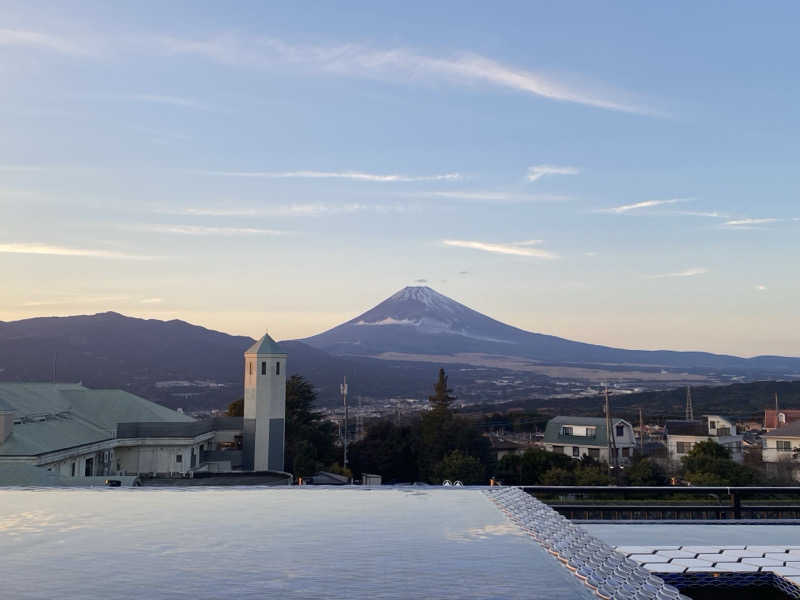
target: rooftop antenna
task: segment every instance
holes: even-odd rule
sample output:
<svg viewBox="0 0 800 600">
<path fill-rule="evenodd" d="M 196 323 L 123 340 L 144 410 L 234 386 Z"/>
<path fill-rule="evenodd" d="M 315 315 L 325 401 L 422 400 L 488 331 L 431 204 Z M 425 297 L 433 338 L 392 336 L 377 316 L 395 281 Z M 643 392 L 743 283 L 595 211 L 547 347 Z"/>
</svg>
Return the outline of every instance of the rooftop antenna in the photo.
<svg viewBox="0 0 800 600">
<path fill-rule="evenodd" d="M 640 449 L 640 454 L 644 456 L 644 429 L 643 410 L 641 406 L 639 409 L 639 417 Z"/>
<path fill-rule="evenodd" d="M 605 406 L 606 426 L 608 445 L 608 451 L 609 465 L 613 472 L 616 479 L 619 480 L 619 469 L 617 451 L 612 424 L 609 395 L 607 385 L 604 390 Z"/>
<path fill-rule="evenodd" d="M 348 466 L 348 407 L 347 403 L 348 385 L 347 386 L 346 375 L 340 385 L 340 392 L 343 398 L 344 410 L 344 420 L 343 443 L 343 464 L 345 468 Z"/>
<path fill-rule="evenodd" d="M 691 387 L 687 386 L 686 402 L 685 415 L 685 420 L 690 421 L 694 420 L 693 411 L 692 400 Z"/>
</svg>

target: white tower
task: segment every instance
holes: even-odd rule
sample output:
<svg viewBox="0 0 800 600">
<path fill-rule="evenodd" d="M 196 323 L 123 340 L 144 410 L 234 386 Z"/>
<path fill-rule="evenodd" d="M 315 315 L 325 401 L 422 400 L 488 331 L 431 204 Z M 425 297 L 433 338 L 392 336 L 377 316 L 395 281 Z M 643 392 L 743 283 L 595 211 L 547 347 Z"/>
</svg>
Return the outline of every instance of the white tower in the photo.
<svg viewBox="0 0 800 600">
<path fill-rule="evenodd" d="M 284 471 L 285 406 L 286 402 L 286 373 L 287 355 L 282 348 L 266 333 L 262 338 L 245 352 L 243 446 L 243 469 L 253 471 Z"/>
</svg>

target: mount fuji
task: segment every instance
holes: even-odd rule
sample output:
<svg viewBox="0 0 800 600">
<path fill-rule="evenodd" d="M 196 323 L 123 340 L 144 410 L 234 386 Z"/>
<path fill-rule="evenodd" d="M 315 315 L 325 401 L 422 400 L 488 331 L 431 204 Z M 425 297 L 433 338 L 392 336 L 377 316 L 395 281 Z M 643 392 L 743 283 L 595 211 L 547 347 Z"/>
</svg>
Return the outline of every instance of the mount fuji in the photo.
<svg viewBox="0 0 800 600">
<path fill-rule="evenodd" d="M 738 372 L 795 373 L 800 372 L 800 359 L 771 356 L 748 358 L 699 352 L 627 350 L 573 341 L 549 335 L 526 331 L 503 323 L 480 313 L 425 286 L 404 288 L 368 311 L 334 328 L 303 340 L 307 344 L 335 355 L 342 355 L 397 358 L 401 355 L 428 357 L 440 355 L 487 355 L 519 358 L 546 364 L 593 365 L 631 365 L 687 369 L 734 370 Z"/>
</svg>

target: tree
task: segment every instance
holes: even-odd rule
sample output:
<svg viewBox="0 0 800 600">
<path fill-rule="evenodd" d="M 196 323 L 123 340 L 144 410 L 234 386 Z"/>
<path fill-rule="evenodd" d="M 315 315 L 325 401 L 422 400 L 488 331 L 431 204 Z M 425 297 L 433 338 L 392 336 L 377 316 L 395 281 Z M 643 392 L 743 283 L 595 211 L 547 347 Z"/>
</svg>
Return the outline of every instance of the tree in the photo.
<svg viewBox="0 0 800 600">
<path fill-rule="evenodd" d="M 316 393 L 311 383 L 301 376 L 293 375 L 286 381 L 286 436 L 285 469 L 293 473 L 295 477 L 307 476 L 336 462 L 338 457 L 335 444 L 336 433 L 333 423 L 323 419 L 321 414 L 312 409 L 316 399 Z"/>
<path fill-rule="evenodd" d="M 695 444 L 689 453 L 681 459 L 683 477 L 695 485 L 718 485 L 722 486 L 737 485 L 750 485 L 756 480 L 756 473 L 750 468 L 739 464 L 732 460 L 730 450 L 712 440 L 706 440 Z"/>
<path fill-rule="evenodd" d="M 481 484 L 486 484 L 485 468 L 478 459 L 464 454 L 458 450 L 454 450 L 440 461 L 434 469 L 436 479 L 440 482 L 447 480 L 455 481 L 458 480 L 467 485 Z"/>
<path fill-rule="evenodd" d="M 572 486 L 576 484 L 576 478 L 573 471 L 559 467 L 552 467 L 541 475 L 541 484 L 546 485 Z"/>
<path fill-rule="evenodd" d="M 429 401 L 434 411 L 438 411 L 449 412 L 452 403 L 457 398 L 451 395 L 452 390 L 448 388 L 448 379 L 443 368 L 440 368 L 437 381 L 434 387 L 434 395 L 429 397 Z"/>
<path fill-rule="evenodd" d="M 662 486 L 667 484 L 667 478 L 663 468 L 657 463 L 647 458 L 640 457 L 635 459 L 625 471 L 628 485 L 637 486 Z"/>
<path fill-rule="evenodd" d="M 230 403 L 226 410 L 226 415 L 233 417 L 243 417 L 244 413 L 244 400 L 245 399 L 241 398 Z"/>
<path fill-rule="evenodd" d="M 350 465 L 355 474 L 372 473 L 380 474 L 386 483 L 413 482 L 419 480 L 418 458 L 419 432 L 419 424 L 417 420 L 409 424 L 396 424 L 389 420 L 380 420 L 368 426 L 364 438 L 350 446 Z"/>
</svg>

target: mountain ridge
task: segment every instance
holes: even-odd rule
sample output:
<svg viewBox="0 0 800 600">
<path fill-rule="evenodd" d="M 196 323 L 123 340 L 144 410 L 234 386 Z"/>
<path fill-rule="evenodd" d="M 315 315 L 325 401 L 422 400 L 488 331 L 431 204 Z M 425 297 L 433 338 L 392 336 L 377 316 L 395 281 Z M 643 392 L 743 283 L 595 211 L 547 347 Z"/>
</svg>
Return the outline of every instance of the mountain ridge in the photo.
<svg viewBox="0 0 800 600">
<path fill-rule="evenodd" d="M 439 293 L 427 286 L 409 286 L 399 291 L 372 308 L 348 321 L 319 334 L 299 340 L 336 355 L 377 356 L 387 352 L 415 354 L 450 354 L 477 353 L 512 356 L 541 361 L 581 364 L 640 364 L 649 366 L 754 369 L 800 371 L 800 358 L 768 355 L 745 358 L 729 354 L 718 354 L 700 351 L 650 350 L 625 349 L 570 340 L 551 335 L 532 332 L 493 319 Z"/>
</svg>

